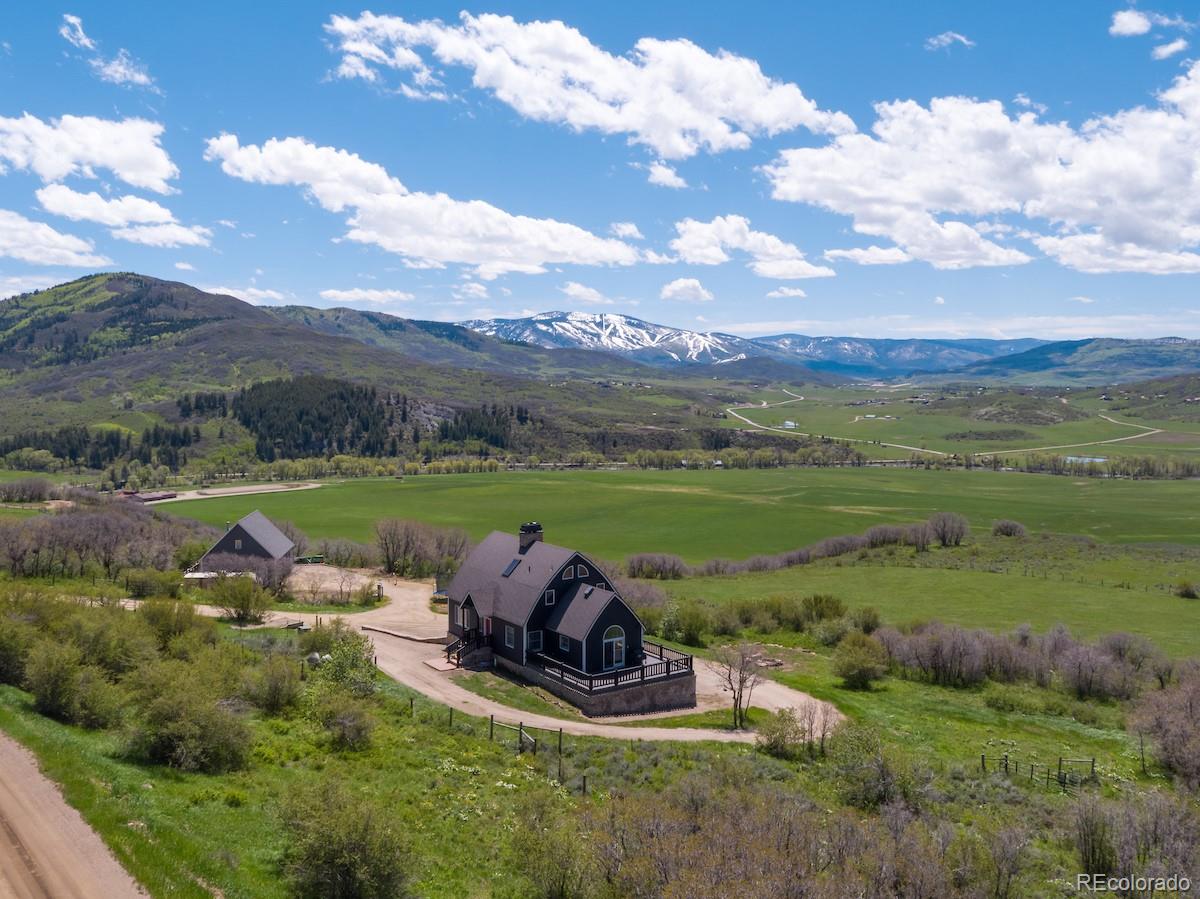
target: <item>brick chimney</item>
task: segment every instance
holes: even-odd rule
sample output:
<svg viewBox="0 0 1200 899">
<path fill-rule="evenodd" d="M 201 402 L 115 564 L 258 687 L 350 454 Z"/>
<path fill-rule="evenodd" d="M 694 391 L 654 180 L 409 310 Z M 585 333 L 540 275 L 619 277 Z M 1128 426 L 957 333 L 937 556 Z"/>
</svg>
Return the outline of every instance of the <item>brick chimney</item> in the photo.
<svg viewBox="0 0 1200 899">
<path fill-rule="evenodd" d="M 543 529 L 539 522 L 528 522 L 521 525 L 519 531 L 519 553 L 524 554 L 534 543 L 543 541 Z"/>
</svg>

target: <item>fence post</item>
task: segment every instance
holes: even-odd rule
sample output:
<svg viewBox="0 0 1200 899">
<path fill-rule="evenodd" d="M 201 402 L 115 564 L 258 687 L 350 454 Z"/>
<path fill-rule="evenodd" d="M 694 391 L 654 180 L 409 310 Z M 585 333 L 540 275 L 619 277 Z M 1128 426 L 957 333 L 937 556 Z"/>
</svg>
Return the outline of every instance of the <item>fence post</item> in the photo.
<svg viewBox="0 0 1200 899">
<path fill-rule="evenodd" d="M 587 792 L 587 776 L 585 773 L 582 777 L 582 788 L 581 793 L 586 796 Z"/>
<path fill-rule="evenodd" d="M 521 753 L 522 749 L 523 722 L 519 722 L 517 730 L 517 739 L 516 746 L 518 755 Z"/>
<path fill-rule="evenodd" d="M 1008 755 L 1006 752 L 1003 758 L 1003 763 L 1004 773 L 1009 774 L 1009 762 Z"/>
<path fill-rule="evenodd" d="M 448 728 L 452 729 L 453 725 L 453 708 L 452 705 L 449 709 L 449 715 Z"/>
<path fill-rule="evenodd" d="M 1058 772 L 1057 777 L 1060 784 L 1063 782 L 1063 758 L 1059 756 L 1058 763 Z"/>
<path fill-rule="evenodd" d="M 415 717 L 414 702 L 414 697 L 410 696 L 410 717 Z"/>
<path fill-rule="evenodd" d="M 981 770 L 986 774 L 986 753 L 981 754 Z"/>
<path fill-rule="evenodd" d="M 563 729 L 560 727 L 558 735 L 558 754 L 561 758 L 562 753 L 563 733 Z M 560 763 L 560 769 L 561 767 L 561 761 Z"/>
<path fill-rule="evenodd" d="M 494 741 L 494 714 L 489 716 L 489 741 Z"/>
</svg>

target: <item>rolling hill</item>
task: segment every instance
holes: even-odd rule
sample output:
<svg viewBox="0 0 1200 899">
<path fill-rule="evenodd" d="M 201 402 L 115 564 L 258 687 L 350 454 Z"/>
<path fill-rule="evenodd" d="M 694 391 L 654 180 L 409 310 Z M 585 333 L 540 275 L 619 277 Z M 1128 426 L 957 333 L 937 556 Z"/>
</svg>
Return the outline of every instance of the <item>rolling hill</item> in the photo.
<svg viewBox="0 0 1200 899">
<path fill-rule="evenodd" d="M 587 447 L 590 433 L 597 430 L 634 430 L 651 421 L 660 430 L 694 424 L 690 405 L 706 401 L 700 385 L 681 383 L 670 389 L 670 403 L 652 401 L 649 388 L 593 380 L 609 365 L 629 372 L 641 368 L 633 363 L 599 354 L 576 354 L 594 363 L 581 378 L 568 377 L 569 362 L 563 360 L 554 379 L 518 376 L 511 371 L 536 371 L 546 354 L 537 350 L 528 362 L 503 362 L 507 351 L 526 354 L 528 347 L 509 347 L 456 327 L 396 320 L 398 333 L 413 335 L 404 353 L 398 341 L 372 343 L 273 313 L 232 297 L 207 293 L 189 285 L 128 273 L 96 275 L 0 302 L 0 385 L 4 398 L 3 433 L 73 424 L 113 424 L 138 429 L 172 416 L 176 399 L 185 393 L 236 390 L 251 383 L 299 374 L 322 374 L 405 394 L 424 409 L 421 418 L 429 421 L 481 403 L 522 403 L 550 422 L 565 446 Z M 468 366 L 462 353 L 474 360 L 500 358 L 496 366 Z"/>
<path fill-rule="evenodd" d="M 953 370 L 953 377 L 965 381 L 1001 381 L 1022 384 L 1075 384 L 1087 386 L 1126 383 L 1159 377 L 1200 371 L 1200 341 L 1171 337 L 1154 339 L 1125 339 L 1101 338 L 1050 343 L 1008 356 L 978 362 Z"/>
<path fill-rule="evenodd" d="M 876 339 L 848 337 L 816 337 L 794 334 L 749 338 L 718 332 L 699 332 L 651 323 L 629 316 L 611 313 L 547 312 L 524 318 L 463 321 L 462 326 L 486 335 L 546 348 L 581 348 L 612 353 L 655 366 L 668 367 L 717 364 L 746 359 L 766 359 L 845 376 L 861 378 L 886 378 L 903 376 L 916 371 L 946 371 L 976 362 L 1028 350 L 1044 342 L 1032 338 L 1009 340 Z"/>
</svg>

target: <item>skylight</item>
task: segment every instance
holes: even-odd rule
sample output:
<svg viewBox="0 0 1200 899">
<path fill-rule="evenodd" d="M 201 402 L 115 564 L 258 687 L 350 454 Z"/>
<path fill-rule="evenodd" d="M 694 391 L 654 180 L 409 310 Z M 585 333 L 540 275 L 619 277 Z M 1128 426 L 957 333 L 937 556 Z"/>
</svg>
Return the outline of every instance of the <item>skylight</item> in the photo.
<svg viewBox="0 0 1200 899">
<path fill-rule="evenodd" d="M 520 564 L 520 559 L 512 559 L 503 572 L 503 577 L 509 577 Z"/>
</svg>

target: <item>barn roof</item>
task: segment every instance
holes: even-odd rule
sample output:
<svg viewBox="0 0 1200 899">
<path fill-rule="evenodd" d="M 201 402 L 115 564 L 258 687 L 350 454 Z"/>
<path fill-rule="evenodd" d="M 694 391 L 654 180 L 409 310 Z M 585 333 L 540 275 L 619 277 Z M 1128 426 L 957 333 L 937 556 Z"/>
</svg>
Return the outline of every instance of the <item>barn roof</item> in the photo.
<svg viewBox="0 0 1200 899">
<path fill-rule="evenodd" d="M 448 590 L 450 596 L 459 602 L 469 594 L 479 615 L 497 617 L 515 623 L 524 622 L 550 580 L 576 553 L 570 549 L 539 541 L 533 543 L 524 554 L 520 553 L 518 535 L 495 531 L 482 541 L 471 553 L 457 572 Z"/>
<path fill-rule="evenodd" d="M 610 590 L 597 588 L 584 583 L 576 583 L 562 600 L 560 600 L 546 622 L 547 629 L 580 641 L 585 640 L 600 613 L 618 596 Z"/>
<path fill-rule="evenodd" d="M 256 509 L 237 522 L 244 531 L 275 559 L 283 558 L 293 549 L 295 544 L 275 525 L 264 515 Z"/>
</svg>

